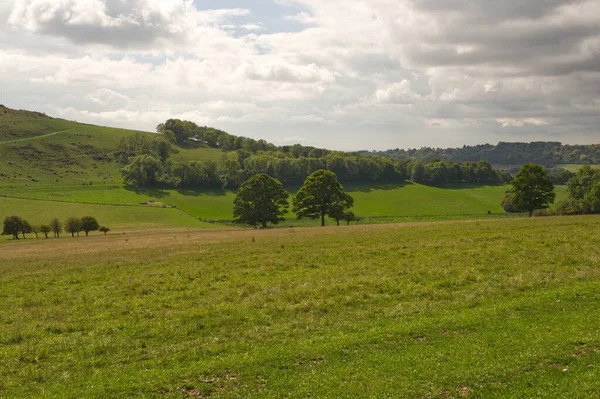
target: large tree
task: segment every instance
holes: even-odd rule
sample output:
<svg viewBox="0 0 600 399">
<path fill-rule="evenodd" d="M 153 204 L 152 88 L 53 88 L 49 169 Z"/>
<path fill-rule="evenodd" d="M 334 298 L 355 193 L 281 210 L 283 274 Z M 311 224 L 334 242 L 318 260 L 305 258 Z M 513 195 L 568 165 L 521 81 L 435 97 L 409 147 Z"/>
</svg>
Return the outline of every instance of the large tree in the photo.
<svg viewBox="0 0 600 399">
<path fill-rule="evenodd" d="M 241 185 L 234 201 L 234 217 L 236 222 L 256 226 L 260 224 L 263 228 L 267 227 L 268 223 L 277 224 L 283 220 L 283 215 L 285 215 L 289 206 L 288 199 L 289 195 L 283 188 L 281 182 L 265 174 L 260 174 L 254 176 Z"/>
<path fill-rule="evenodd" d="M 533 214 L 534 210 L 547 208 L 554 202 L 556 195 L 554 191 L 554 185 L 544 168 L 539 165 L 531 164 L 525 164 L 515 176 L 512 182 L 512 202 L 518 209 L 529 212 L 530 218 Z"/>
<path fill-rule="evenodd" d="M 87 237 L 89 233 L 91 231 L 96 231 L 100 228 L 99 224 L 95 218 L 90 216 L 86 216 L 81 218 L 81 228 L 85 233 Z"/>
<path fill-rule="evenodd" d="M 335 216 L 354 206 L 354 200 L 349 194 L 345 193 L 342 186 L 333 172 L 326 170 L 317 170 L 306 179 L 303 185 L 293 199 L 293 210 L 299 219 L 305 217 L 313 219 L 321 218 L 321 225 L 325 227 L 325 216 Z"/>
</svg>

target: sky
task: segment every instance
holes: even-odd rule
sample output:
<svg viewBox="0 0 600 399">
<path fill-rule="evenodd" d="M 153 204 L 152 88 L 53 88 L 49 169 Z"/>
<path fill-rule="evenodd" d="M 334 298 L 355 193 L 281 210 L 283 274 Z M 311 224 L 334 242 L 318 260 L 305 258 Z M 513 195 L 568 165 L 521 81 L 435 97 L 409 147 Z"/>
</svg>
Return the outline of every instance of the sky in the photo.
<svg viewBox="0 0 600 399">
<path fill-rule="evenodd" d="M 226 130 L 232 134 L 265 139 L 280 145 L 297 143 L 342 150 L 459 146 L 507 141 L 557 141 L 573 144 L 600 143 L 600 0 L 537 0 L 133 0 L 0 0 L 0 103 L 12 108 L 41 111 L 53 116 L 95 124 L 153 131 L 157 124 L 169 118 L 179 118 Z"/>
</svg>

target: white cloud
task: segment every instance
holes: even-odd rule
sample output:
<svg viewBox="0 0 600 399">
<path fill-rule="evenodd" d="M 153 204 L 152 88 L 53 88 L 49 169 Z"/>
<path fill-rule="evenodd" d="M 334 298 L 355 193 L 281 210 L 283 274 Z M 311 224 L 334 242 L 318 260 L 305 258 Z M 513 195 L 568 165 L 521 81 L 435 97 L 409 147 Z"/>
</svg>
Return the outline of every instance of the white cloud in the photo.
<svg viewBox="0 0 600 399">
<path fill-rule="evenodd" d="M 451 145 L 513 139 L 537 139 L 597 141 L 600 123 L 600 3 L 596 0 L 508 0 L 494 3 L 484 0 L 279 0 L 281 26 L 275 34 L 271 29 L 272 16 L 261 15 L 261 8 L 248 1 L 248 9 L 199 10 L 192 0 L 11 0 L 0 3 L 0 19 L 9 22 L 0 26 L 0 102 L 85 121 L 150 130 L 162 119 L 177 115 L 245 135 L 265 138 L 280 143 L 287 138 L 303 138 L 317 145 L 344 149 Z"/>
</svg>

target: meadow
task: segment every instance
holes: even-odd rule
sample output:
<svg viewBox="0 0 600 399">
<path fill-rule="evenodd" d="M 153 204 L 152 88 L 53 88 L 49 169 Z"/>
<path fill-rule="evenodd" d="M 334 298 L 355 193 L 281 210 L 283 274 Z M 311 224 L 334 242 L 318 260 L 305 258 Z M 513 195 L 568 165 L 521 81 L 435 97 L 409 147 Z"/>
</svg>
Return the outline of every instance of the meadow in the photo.
<svg viewBox="0 0 600 399">
<path fill-rule="evenodd" d="M 597 314 L 600 298 L 600 236 L 589 233 L 600 229 L 600 218 L 594 216 L 300 229 L 209 231 L 194 229 L 161 230 L 75 239 L 33 240 L 0 246 L 0 398 L 46 397 L 245 398 L 400 398 L 515 398 L 600 397 L 600 323 Z"/>
<path fill-rule="evenodd" d="M 449 217 L 462 216 L 466 217 L 485 216 L 489 211 L 496 215 L 504 212 L 500 204 L 505 192 L 511 186 L 473 186 L 463 185 L 440 188 L 408 183 L 404 185 L 379 185 L 348 186 L 344 188 L 355 198 L 354 213 L 366 218 Z M 43 207 L 47 209 L 54 207 L 49 201 L 139 205 L 141 202 L 152 201 L 174 205 L 188 214 L 206 220 L 231 221 L 235 192 L 223 190 L 162 190 L 130 189 L 118 184 L 68 185 L 41 185 L 18 186 L 0 186 L 0 195 L 29 199 L 44 200 Z M 566 186 L 557 186 L 557 201 L 567 197 Z M 24 203 L 33 212 L 42 205 L 37 202 Z M 289 193 L 294 194 L 297 189 L 291 188 Z M 12 213 L 18 212 L 19 208 L 13 208 Z M 294 215 L 290 213 L 289 218 L 294 219 Z"/>
<path fill-rule="evenodd" d="M 0 197 L 0 215 L 15 215 L 20 216 L 34 225 L 48 224 L 52 218 L 58 218 L 63 221 L 70 217 L 94 216 L 100 224 L 110 227 L 114 233 L 119 232 L 151 228 L 170 227 L 185 227 L 216 228 L 216 225 L 203 222 L 177 209 L 148 206 L 106 205 L 73 203 L 50 201 L 16 199 Z M 8 236 L 2 236 L 0 241 L 9 240 Z"/>
</svg>

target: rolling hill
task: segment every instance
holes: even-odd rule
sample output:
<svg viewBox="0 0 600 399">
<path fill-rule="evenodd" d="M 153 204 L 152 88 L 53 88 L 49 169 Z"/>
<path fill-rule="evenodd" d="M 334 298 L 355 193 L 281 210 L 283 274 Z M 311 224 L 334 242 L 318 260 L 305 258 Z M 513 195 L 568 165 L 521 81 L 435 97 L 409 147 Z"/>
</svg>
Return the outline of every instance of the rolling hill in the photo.
<svg viewBox="0 0 600 399">
<path fill-rule="evenodd" d="M 144 189 L 125 186 L 120 171 L 123 166 L 115 160 L 121 138 L 138 134 L 153 135 L 153 133 L 95 126 L 53 118 L 37 112 L 17 111 L 0 106 L 0 217 L 15 214 L 25 216 L 32 224 L 46 223 L 50 217 L 96 215 L 101 222 L 117 229 L 126 230 L 139 226 L 166 227 L 215 227 L 199 220 L 224 222 L 232 219 L 233 192 L 220 189 L 187 190 L 181 189 Z M 500 202 L 508 186 L 492 186 L 452 185 L 441 188 L 409 183 L 403 184 L 348 184 L 344 187 L 357 199 L 354 211 L 368 223 L 381 223 L 414 220 L 431 220 L 487 217 L 489 210 L 493 217 L 504 216 Z M 195 143 L 187 148 L 178 147 L 172 157 L 174 162 L 221 160 L 225 151 Z M 314 225 L 312 221 L 296 221 L 291 213 L 283 226 Z M 557 187 L 558 200 L 566 196 L 564 187 Z"/>
<path fill-rule="evenodd" d="M 114 154 L 118 149 L 118 144 L 123 137 L 140 133 L 149 135 L 153 133 L 95 126 L 53 118 L 36 112 L 11 110 L 0 106 L 0 187 L 27 187 L 36 185 L 108 183 L 122 184 L 120 170 L 122 166 L 116 162 Z M 220 150 L 199 145 L 194 148 L 183 148 L 173 155 L 173 160 L 219 160 L 222 154 Z"/>
</svg>

